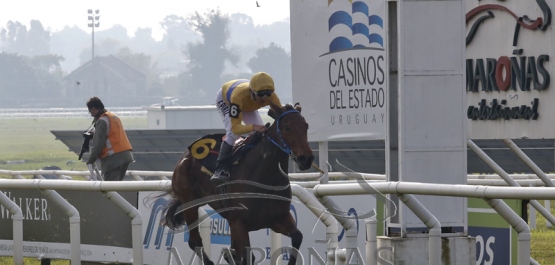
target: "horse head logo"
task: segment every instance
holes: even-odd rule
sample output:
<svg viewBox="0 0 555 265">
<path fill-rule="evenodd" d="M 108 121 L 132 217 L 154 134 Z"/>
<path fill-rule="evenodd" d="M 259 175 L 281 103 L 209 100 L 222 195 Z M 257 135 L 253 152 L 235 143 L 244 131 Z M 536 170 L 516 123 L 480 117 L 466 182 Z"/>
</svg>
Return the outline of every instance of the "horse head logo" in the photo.
<svg viewBox="0 0 555 265">
<path fill-rule="evenodd" d="M 472 19 L 480 14 L 487 13 L 475 20 L 466 38 L 466 45 L 469 45 L 473 39 L 480 26 L 487 20 L 495 17 L 493 11 L 506 13 L 515 19 L 515 28 L 513 40 L 513 46 L 517 46 L 519 32 L 521 27 L 525 29 L 534 31 L 537 30 L 545 31 L 551 23 L 551 16 L 552 16 L 550 8 L 544 0 L 536 0 L 537 5 L 542 12 L 543 16 L 532 20 L 527 14 L 519 15 L 505 6 L 498 4 L 488 4 L 480 5 L 467 12 L 466 17 L 466 26 Z M 506 2 L 502 0 L 497 0 L 500 2 Z"/>
</svg>

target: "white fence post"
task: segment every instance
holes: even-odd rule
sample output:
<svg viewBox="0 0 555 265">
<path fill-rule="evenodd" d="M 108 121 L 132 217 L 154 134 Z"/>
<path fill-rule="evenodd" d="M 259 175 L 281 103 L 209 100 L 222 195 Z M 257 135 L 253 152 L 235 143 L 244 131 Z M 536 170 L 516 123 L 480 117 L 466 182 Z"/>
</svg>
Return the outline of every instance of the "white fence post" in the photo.
<svg viewBox="0 0 555 265">
<path fill-rule="evenodd" d="M 105 196 L 112 201 L 124 212 L 132 219 L 132 236 L 133 258 L 133 265 L 143 265 L 143 257 L 142 234 L 142 217 L 139 211 L 135 208 L 115 191 L 109 191 L 104 193 Z"/>
<path fill-rule="evenodd" d="M 70 230 L 70 234 L 71 264 L 81 264 L 81 249 L 80 226 L 80 217 L 79 213 L 75 207 L 68 202 L 60 195 L 56 191 L 50 190 L 40 190 L 47 198 L 52 200 L 56 205 L 60 206 L 69 217 L 70 224 L 69 226 Z"/>
<path fill-rule="evenodd" d="M 21 209 L 2 192 L 0 192 L 0 205 L 4 205 L 8 211 L 12 214 L 13 228 L 13 242 L 14 260 L 14 264 L 19 265 L 25 264 L 23 262 L 23 222 L 22 224 L 23 217 Z"/>
<path fill-rule="evenodd" d="M 366 229 L 366 234 L 367 238 L 366 245 L 366 261 L 368 265 L 377 265 L 377 257 L 376 253 L 377 249 L 377 221 L 373 218 L 368 218 L 370 219 L 365 219 Z"/>
<path fill-rule="evenodd" d="M 544 203 L 545 207 L 549 212 L 550 210 L 550 200 L 545 200 Z M 552 227 L 552 223 L 550 222 L 548 222 L 550 221 L 546 219 L 546 226 L 547 228 Z"/>
</svg>

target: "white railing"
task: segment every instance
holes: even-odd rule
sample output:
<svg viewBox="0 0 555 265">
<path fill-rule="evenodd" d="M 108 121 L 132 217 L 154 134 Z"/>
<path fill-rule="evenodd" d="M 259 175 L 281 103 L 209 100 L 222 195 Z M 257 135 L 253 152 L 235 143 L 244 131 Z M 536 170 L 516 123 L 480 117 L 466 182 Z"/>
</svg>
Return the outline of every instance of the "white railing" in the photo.
<svg viewBox="0 0 555 265">
<path fill-rule="evenodd" d="M 51 117 L 90 117 L 90 113 L 89 113 L 87 108 L 12 108 L 4 109 L 0 108 L 0 118 L 25 118 L 32 117 L 36 118 Z M 112 107 L 114 108 L 109 108 L 109 110 L 119 116 L 146 116 L 147 112 L 143 107 Z"/>
<path fill-rule="evenodd" d="M 410 200 L 416 203 L 412 207 L 416 214 L 420 213 L 426 220 L 430 218 L 423 206 L 416 202 L 414 195 L 428 195 L 482 198 L 495 210 L 508 221 L 519 234 L 518 249 L 519 265 L 530 260 L 530 238 L 528 225 L 500 199 L 541 199 L 548 200 L 555 199 L 555 187 L 518 187 L 474 186 L 482 184 L 505 186 L 509 184 L 504 178 L 494 174 L 486 175 L 468 175 L 468 185 L 461 185 L 403 182 L 385 182 L 383 175 L 373 174 L 363 174 L 351 172 L 334 172 L 329 175 L 335 177 L 358 178 L 358 181 L 349 180 L 335 181 L 325 184 L 321 184 L 313 179 L 321 177 L 318 173 L 304 173 L 290 174 L 291 179 L 312 179 L 312 181 L 298 182 L 292 182 L 297 197 L 304 203 L 310 200 L 302 198 L 347 195 L 374 194 L 378 193 L 387 194 L 396 194 L 404 199 L 405 204 Z M 89 179 L 91 171 L 39 170 L 16 171 L 0 170 L 0 175 L 10 175 L 15 179 L 0 179 L 0 188 L 19 189 L 38 189 L 45 192 L 45 196 L 55 196 L 55 190 L 67 190 L 96 191 L 103 192 L 121 208 L 128 213 L 133 220 L 133 244 L 134 260 L 140 262 L 142 255 L 141 241 L 136 239 L 141 237 L 137 212 L 132 210 L 122 200 L 118 200 L 116 191 L 168 191 L 171 187 L 171 182 L 167 179 L 174 174 L 170 171 L 128 171 L 127 175 L 133 177 L 134 182 L 70 181 L 66 180 L 78 176 Z M 7 199 L 0 192 L 0 204 L 4 205 L 14 216 L 14 246 L 21 246 L 22 234 L 22 221 L 18 214 L 21 210 Z M 543 182 L 533 175 L 527 174 L 515 174 L 510 176 L 516 183 L 534 183 L 534 186 L 542 186 Z M 40 179 L 43 174 L 56 175 L 60 180 L 48 180 Z M 314 194 L 310 196 L 298 190 L 310 187 Z M 27 175 L 39 176 L 38 180 L 21 179 Z M 372 179 L 366 181 L 367 185 L 363 185 L 359 183 L 361 176 Z M 162 181 L 143 181 L 145 177 L 154 177 Z M 430 259 L 437 260 L 437 252 L 430 252 Z M 74 242 L 80 242 L 77 238 L 72 238 L 72 249 L 76 249 Z M 555 178 L 555 174 L 548 174 L 549 179 Z M 437 244 L 430 241 L 430 245 L 433 249 Z M 14 256 L 17 265 L 20 258 Z M 320 204 L 314 200 L 309 201 L 313 204 Z M 366 264 L 375 264 L 373 260 Z M 18 256 L 23 253 L 13 252 Z M 80 259 L 76 256 L 71 259 Z"/>
<path fill-rule="evenodd" d="M 72 206 L 55 191 L 62 190 L 93 191 L 102 192 L 111 201 L 115 204 L 132 219 L 132 233 L 133 265 L 143 265 L 142 236 L 142 221 L 140 212 L 115 191 L 169 191 L 171 188 L 171 182 L 166 180 L 158 181 L 127 181 L 123 182 L 101 181 L 82 181 L 60 180 L 51 180 L 37 179 L 33 180 L 13 179 L 0 179 L 0 188 L 9 189 L 37 189 L 42 191 L 46 196 L 53 200 L 68 213 L 70 220 L 70 230 L 71 260 L 72 264 L 81 264 L 80 249 L 80 225 L 79 215 L 76 209 Z M 23 246 L 23 236 L 21 212 L 20 208 L 15 209 L 13 204 L 6 195 L 0 192 L 0 204 L 10 207 L 10 212 L 17 218 L 13 218 L 13 246 Z M 18 250 L 14 249 L 14 264 L 23 264 L 23 252 Z"/>
<path fill-rule="evenodd" d="M 498 199 L 555 199 L 555 187 L 538 187 L 534 188 L 522 187 L 497 187 L 462 185 L 401 182 L 369 182 L 367 186 L 356 183 L 333 184 L 333 183 L 317 185 L 312 189 L 315 196 L 328 196 L 368 194 L 378 192 L 386 194 L 413 195 L 411 194 L 428 195 L 483 198 L 497 211 L 508 220 L 515 229 L 522 233 L 519 237 L 519 265 L 525 260 L 529 261 L 529 230 L 525 229 L 522 219 L 514 217 L 515 213 Z M 31 180 L 9 179 L 0 179 L 0 188 L 17 189 L 36 189 L 47 192 L 46 196 L 52 196 L 56 190 L 71 190 L 104 192 L 110 200 L 115 197 L 114 202 L 123 210 L 129 213 L 133 220 L 133 246 L 134 264 L 139 264 L 142 260 L 141 224 L 137 216 L 141 214 L 130 210 L 128 205 L 124 204 L 123 200 L 118 200 L 115 191 L 168 191 L 171 187 L 171 181 L 164 180 L 160 181 L 107 182 L 95 181 L 46 180 L 40 179 Z M 14 218 L 14 246 L 22 245 L 23 235 L 21 227 L 22 218 Z M 79 243 L 79 238 L 76 236 L 71 238 L 72 249 L 78 249 L 74 245 Z M 0 200 L 3 205 L 9 206 L 10 201 L 5 198 Z M 13 257 L 17 264 L 22 264 L 22 257 Z M 72 261 L 80 261 L 77 254 Z M 13 215 L 17 215 L 17 210 L 13 209 Z M 15 251 L 15 255 L 23 255 Z M 318 202 L 312 199 L 313 204 Z M 0 192 L 0 197 L 4 197 Z"/>
<path fill-rule="evenodd" d="M 87 180 L 90 180 L 91 176 L 91 171 L 80 171 L 58 170 L 22 170 L 18 171 L 8 170 L 4 170 L 0 169 L 0 175 L 5 175 L 10 176 L 14 179 L 25 179 L 24 175 L 25 176 L 36 176 L 37 178 L 44 179 L 43 175 L 55 175 L 58 179 L 69 180 L 74 178 L 72 177 L 82 177 Z M 134 180 L 143 181 L 145 177 L 154 177 L 160 180 L 168 180 L 174 173 L 170 171 L 133 171 L 129 170 L 131 171 L 127 171 L 126 176 L 131 176 Z"/>
<path fill-rule="evenodd" d="M 19 178 L 20 180 L 24 176 L 55 175 L 60 179 L 72 179 L 72 176 L 80 176 L 88 180 L 90 176 L 90 171 L 54 170 L 6 170 L 0 169 L 0 175 L 9 175 L 14 179 Z M 484 174 L 480 175 L 470 174 L 467 177 L 467 184 L 472 185 L 505 186 L 509 185 L 503 178 L 496 174 Z M 386 181 L 386 176 L 382 174 L 375 174 L 352 172 L 329 172 L 328 176 L 333 179 L 335 178 L 354 179 L 364 179 L 368 181 Z M 145 177 L 150 177 L 165 180 L 171 179 L 174 171 L 148 171 L 128 170 L 126 175 L 136 180 L 143 181 Z M 290 181 L 303 181 L 299 185 L 306 187 L 311 187 L 321 182 L 317 181 L 322 177 L 320 173 L 288 173 Z M 545 183 L 534 174 L 509 174 L 510 177 L 522 186 L 545 186 Z M 545 174 L 548 178 L 555 181 L 555 174 Z M 343 180 L 348 182 L 350 180 Z"/>
</svg>

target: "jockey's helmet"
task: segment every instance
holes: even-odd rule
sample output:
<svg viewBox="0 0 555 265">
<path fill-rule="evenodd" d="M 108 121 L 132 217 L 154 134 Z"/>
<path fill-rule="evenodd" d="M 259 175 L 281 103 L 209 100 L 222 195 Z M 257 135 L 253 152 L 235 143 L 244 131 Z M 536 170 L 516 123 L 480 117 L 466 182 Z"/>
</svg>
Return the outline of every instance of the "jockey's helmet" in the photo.
<svg viewBox="0 0 555 265">
<path fill-rule="evenodd" d="M 268 74 L 264 72 L 258 72 L 251 77 L 250 82 L 250 88 L 255 92 L 257 92 L 267 90 L 273 91 L 275 90 L 274 86 L 274 82 L 271 76 Z"/>
</svg>

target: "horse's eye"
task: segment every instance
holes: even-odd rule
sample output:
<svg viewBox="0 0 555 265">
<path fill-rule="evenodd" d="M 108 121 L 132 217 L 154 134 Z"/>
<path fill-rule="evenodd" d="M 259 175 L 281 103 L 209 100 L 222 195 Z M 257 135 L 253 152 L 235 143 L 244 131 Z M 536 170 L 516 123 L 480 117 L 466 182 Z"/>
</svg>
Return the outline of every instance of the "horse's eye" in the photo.
<svg viewBox="0 0 555 265">
<path fill-rule="evenodd" d="M 285 125 L 284 128 L 285 131 L 289 131 L 290 130 L 289 126 Z"/>
</svg>

